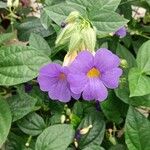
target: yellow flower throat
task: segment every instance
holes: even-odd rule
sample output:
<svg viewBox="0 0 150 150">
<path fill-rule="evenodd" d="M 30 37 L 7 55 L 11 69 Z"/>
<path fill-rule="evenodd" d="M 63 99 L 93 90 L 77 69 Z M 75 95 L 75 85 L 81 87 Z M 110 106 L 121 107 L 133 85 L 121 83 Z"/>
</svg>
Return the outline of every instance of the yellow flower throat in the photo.
<svg viewBox="0 0 150 150">
<path fill-rule="evenodd" d="M 93 78 L 101 76 L 100 75 L 100 71 L 94 67 L 92 69 L 88 71 L 87 75 L 89 78 Z"/>
</svg>

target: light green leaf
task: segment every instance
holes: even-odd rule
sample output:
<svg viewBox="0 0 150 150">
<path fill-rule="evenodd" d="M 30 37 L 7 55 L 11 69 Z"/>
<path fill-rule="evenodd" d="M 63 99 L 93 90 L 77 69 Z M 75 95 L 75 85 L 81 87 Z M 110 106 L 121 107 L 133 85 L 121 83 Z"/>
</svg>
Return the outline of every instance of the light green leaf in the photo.
<svg viewBox="0 0 150 150">
<path fill-rule="evenodd" d="M 30 47 L 34 48 L 35 49 L 43 52 L 48 55 L 51 53 L 51 50 L 48 44 L 45 39 L 41 36 L 37 34 L 33 33 L 30 35 L 29 42 Z M 38 51 L 37 52 L 38 54 Z"/>
<path fill-rule="evenodd" d="M 51 25 L 52 21 L 47 13 L 43 10 L 42 14 L 41 12 L 41 18 L 40 16 L 41 23 L 45 29 L 48 29 Z"/>
<path fill-rule="evenodd" d="M 150 40 L 146 42 L 140 47 L 140 48 L 137 55 L 137 59 L 138 69 L 139 67 L 142 71 L 143 72 L 150 75 Z"/>
<path fill-rule="evenodd" d="M 43 131 L 39 137 L 37 139 L 35 147 L 35 150 L 66 150 L 66 148 L 70 145 L 68 144 L 72 143 L 74 136 L 74 131 L 71 125 L 63 124 L 57 124 L 59 125 L 54 125 L 49 127 Z"/>
<path fill-rule="evenodd" d="M 0 149 L 2 145 L 5 141 L 8 135 L 11 125 L 11 121 L 12 119 L 10 110 L 8 105 L 5 100 L 3 100 L 0 96 Z"/>
<path fill-rule="evenodd" d="M 97 29 L 98 30 L 98 34 L 102 35 L 101 36 L 117 31 L 117 29 L 118 29 L 123 26 L 129 21 L 125 19 L 118 14 L 114 12 L 110 11 L 105 11 L 98 13 L 96 13 L 100 11 L 97 9 L 92 10 L 94 11 L 89 12 L 89 18 L 93 24 Z"/>
<path fill-rule="evenodd" d="M 143 74 L 141 70 L 137 68 L 134 68 L 130 69 L 128 77 L 129 82 L 130 96 L 130 97 L 137 96 L 141 96 L 145 95 L 150 94 L 150 77 L 145 75 L 146 74 Z"/>
<path fill-rule="evenodd" d="M 105 130 L 105 123 L 102 117 L 101 118 L 101 114 L 96 111 L 92 110 L 89 114 L 88 112 L 87 114 L 83 120 L 81 122 L 78 128 L 78 129 L 82 129 L 88 127 L 90 125 L 92 125 L 92 127 L 86 134 L 82 135 L 81 136 L 81 137 L 78 143 L 79 144 L 79 148 L 81 149 L 94 145 L 100 145 L 103 139 Z"/>
<path fill-rule="evenodd" d="M 116 49 L 116 54 L 122 59 L 126 59 L 127 63 L 128 63 L 128 67 L 131 68 L 132 67 L 136 67 L 137 66 L 136 61 L 133 55 L 127 48 L 122 45 L 118 43 L 117 50 Z"/>
<path fill-rule="evenodd" d="M 19 91 L 20 92 L 19 95 L 12 96 L 12 97 L 8 99 L 9 107 L 10 107 L 13 119 L 13 122 L 22 118 L 29 113 L 33 111 L 34 111 L 35 105 L 37 101 L 38 100 L 30 96 L 26 93 Z"/>
<path fill-rule="evenodd" d="M 19 120 L 17 124 L 18 124 L 19 128 L 25 133 L 29 135 L 35 136 L 40 134 L 46 127 L 46 125 L 42 117 L 40 116 L 36 113 L 32 113 L 26 116 L 20 120 Z"/>
<path fill-rule="evenodd" d="M 44 10 L 49 16 L 56 24 L 61 25 L 61 24 L 67 17 L 70 13 L 70 12 L 74 11 L 78 11 L 82 13 L 84 13 L 84 10 L 82 8 L 73 6 L 66 3 L 61 3 L 59 4 L 48 7 L 47 6 Z"/>
<path fill-rule="evenodd" d="M 126 120 L 125 127 L 125 140 L 129 150 L 149 150 L 150 146 L 150 141 L 149 143 L 150 135 L 150 124 L 149 120 L 145 118 L 145 117 L 132 107 L 130 107 L 128 113 Z"/>
<path fill-rule="evenodd" d="M 106 150 L 104 148 L 98 145 L 92 145 L 83 149 L 81 150 Z"/>
<path fill-rule="evenodd" d="M 7 7 L 6 3 L 5 3 L 1 1 L 0 2 L 0 8 L 6 8 Z"/>
<path fill-rule="evenodd" d="M 10 46 L 6 47 L 1 47 L 0 50 L 0 85 L 13 85 L 18 84 L 29 81 L 36 77 L 37 77 L 40 67 L 49 62 L 50 60 L 47 55 L 43 54 L 45 53 L 40 52 L 28 47 L 20 46 Z"/>
<path fill-rule="evenodd" d="M 11 32 L 13 33 L 1 33 L 0 36 L 0 44 L 4 44 L 3 43 L 8 41 L 12 39 L 14 36 L 15 38 L 15 33 Z"/>
<path fill-rule="evenodd" d="M 76 4 L 80 6 L 82 6 L 88 9 L 92 10 L 92 8 L 98 8 L 98 9 L 101 13 L 104 9 L 105 10 L 115 11 L 119 4 L 121 0 L 95 0 L 97 1 L 91 0 L 67 0 L 67 3 L 75 5 Z"/>
</svg>

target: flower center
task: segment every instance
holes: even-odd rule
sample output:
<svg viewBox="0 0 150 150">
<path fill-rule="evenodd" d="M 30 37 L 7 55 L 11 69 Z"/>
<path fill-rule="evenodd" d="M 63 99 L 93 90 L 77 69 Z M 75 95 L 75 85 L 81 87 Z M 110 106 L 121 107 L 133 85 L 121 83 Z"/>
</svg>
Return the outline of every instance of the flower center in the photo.
<svg viewBox="0 0 150 150">
<path fill-rule="evenodd" d="M 90 78 L 99 77 L 100 75 L 100 71 L 94 67 L 92 69 L 88 71 L 87 76 Z"/>
<path fill-rule="evenodd" d="M 60 73 L 59 78 L 59 79 L 64 80 L 66 79 L 66 75 L 64 73 Z"/>
</svg>

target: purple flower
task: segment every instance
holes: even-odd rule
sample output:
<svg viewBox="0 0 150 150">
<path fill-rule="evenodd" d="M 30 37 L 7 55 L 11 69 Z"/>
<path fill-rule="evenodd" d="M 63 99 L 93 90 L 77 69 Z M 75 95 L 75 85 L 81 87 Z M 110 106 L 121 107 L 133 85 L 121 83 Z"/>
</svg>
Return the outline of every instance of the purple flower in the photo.
<svg viewBox="0 0 150 150">
<path fill-rule="evenodd" d="M 78 99 L 80 96 L 80 94 L 73 94 L 70 90 L 69 84 L 68 81 L 68 75 L 69 71 L 67 67 L 62 67 L 62 66 L 58 64 L 52 63 L 53 64 L 44 65 L 46 66 L 42 67 L 39 73 L 38 80 L 40 87 L 41 90 L 43 91 L 47 91 L 51 99 L 58 100 L 63 102 L 67 102 L 71 100 L 71 96 L 76 99 Z"/>
<path fill-rule="evenodd" d="M 125 37 L 127 33 L 126 30 L 126 28 L 124 27 L 122 27 L 116 31 L 115 34 L 116 35 L 120 37 L 121 38 Z"/>
<path fill-rule="evenodd" d="M 107 88 L 113 89 L 118 87 L 119 82 L 119 78 L 122 74 L 122 70 L 118 67 L 120 63 L 120 61 L 119 57 L 115 55 L 110 51 L 105 48 L 100 48 L 96 53 L 94 57 L 90 52 L 86 51 L 84 51 L 80 52 L 74 61 L 70 66 L 70 75 L 69 73 L 68 78 L 70 85 L 71 91 L 77 94 L 81 94 L 82 92 L 83 99 L 88 100 L 94 100 L 102 101 L 106 99 L 108 94 Z"/>
</svg>

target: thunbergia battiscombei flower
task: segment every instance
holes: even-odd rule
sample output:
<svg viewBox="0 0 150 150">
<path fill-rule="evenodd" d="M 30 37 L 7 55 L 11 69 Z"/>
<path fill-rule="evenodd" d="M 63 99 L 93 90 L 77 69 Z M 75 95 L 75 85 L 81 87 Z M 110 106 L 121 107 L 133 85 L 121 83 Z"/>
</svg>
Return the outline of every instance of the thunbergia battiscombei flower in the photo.
<svg viewBox="0 0 150 150">
<path fill-rule="evenodd" d="M 125 37 L 127 33 L 126 28 L 124 27 L 122 27 L 116 31 L 115 34 L 116 35 L 120 37 L 121 38 Z"/>
<path fill-rule="evenodd" d="M 69 84 L 70 82 L 70 87 L 72 92 L 78 94 L 82 94 L 83 99 L 88 101 L 93 100 L 103 101 L 107 98 L 108 92 L 107 88 L 114 89 L 118 87 L 119 83 L 119 78 L 122 74 L 122 70 L 119 68 L 120 60 L 118 56 L 114 54 L 110 51 L 105 48 L 102 48 L 97 51 L 95 55 L 93 55 L 88 51 L 84 51 L 80 52 L 73 62 L 70 66 L 70 72 L 68 76 Z"/>
<path fill-rule="evenodd" d="M 39 86 L 40 84 L 40 89 L 43 91 L 47 91 L 49 95 L 50 98 L 54 100 L 58 100 L 63 102 L 67 102 L 71 100 L 71 96 L 76 99 L 79 99 L 80 95 L 81 94 L 73 94 L 70 90 L 70 86 L 68 82 L 68 77 L 69 69 L 67 67 L 63 67 L 60 65 L 55 63 L 51 63 L 51 64 L 46 65 L 40 69 L 39 75 L 37 81 L 38 79 Z"/>
</svg>

